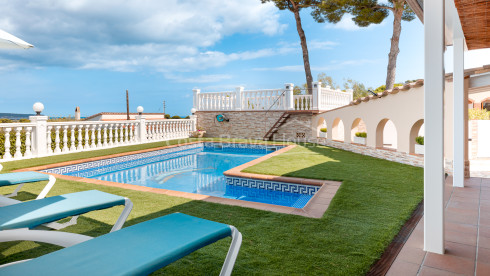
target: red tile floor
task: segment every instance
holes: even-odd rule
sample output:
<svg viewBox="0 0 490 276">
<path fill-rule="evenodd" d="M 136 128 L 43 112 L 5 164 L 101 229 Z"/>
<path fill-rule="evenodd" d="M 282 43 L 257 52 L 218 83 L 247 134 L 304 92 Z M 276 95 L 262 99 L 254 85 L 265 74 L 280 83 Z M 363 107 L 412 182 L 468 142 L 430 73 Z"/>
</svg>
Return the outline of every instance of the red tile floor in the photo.
<svg viewBox="0 0 490 276">
<path fill-rule="evenodd" d="M 490 178 L 471 177 L 466 180 L 464 188 L 452 188 L 452 177 L 446 178 L 445 195 L 446 204 L 445 215 L 445 244 L 446 250 L 445 255 L 423 252 L 423 217 L 419 222 L 393 263 L 387 275 L 490 275 Z"/>
</svg>

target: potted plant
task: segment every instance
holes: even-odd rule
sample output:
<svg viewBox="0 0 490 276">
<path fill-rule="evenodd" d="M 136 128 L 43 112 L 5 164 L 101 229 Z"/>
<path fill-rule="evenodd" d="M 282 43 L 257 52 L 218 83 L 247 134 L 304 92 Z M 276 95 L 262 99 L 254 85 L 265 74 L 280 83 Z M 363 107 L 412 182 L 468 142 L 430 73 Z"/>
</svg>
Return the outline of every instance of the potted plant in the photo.
<svg viewBox="0 0 490 276">
<path fill-rule="evenodd" d="M 319 137 L 324 138 L 328 137 L 327 136 L 327 128 L 320 128 L 320 130 Z"/>
<path fill-rule="evenodd" d="M 366 145 L 366 141 L 367 133 L 365 132 L 356 132 L 355 135 L 354 139 L 354 143 L 365 145 Z"/>
<path fill-rule="evenodd" d="M 415 146 L 415 153 L 423 155 L 424 153 L 424 136 L 419 136 L 415 138 L 416 143 Z"/>
<path fill-rule="evenodd" d="M 206 132 L 206 131 L 199 127 L 197 127 L 197 130 L 192 132 L 191 133 L 190 137 L 193 138 L 202 138 Z"/>
</svg>

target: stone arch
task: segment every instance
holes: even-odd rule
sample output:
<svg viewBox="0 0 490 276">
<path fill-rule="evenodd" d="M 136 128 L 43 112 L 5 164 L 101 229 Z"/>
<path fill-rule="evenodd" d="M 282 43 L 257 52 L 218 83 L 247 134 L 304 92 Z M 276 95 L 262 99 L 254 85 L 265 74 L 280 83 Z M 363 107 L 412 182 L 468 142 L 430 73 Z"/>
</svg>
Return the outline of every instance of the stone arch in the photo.
<svg viewBox="0 0 490 276">
<path fill-rule="evenodd" d="M 376 130 L 376 147 L 379 148 L 384 148 L 397 149 L 397 135 L 398 135 L 396 127 L 391 119 L 385 118 L 378 123 Z"/>
<path fill-rule="evenodd" d="M 416 144 L 415 140 L 418 135 L 419 137 L 419 134 L 424 124 L 424 119 L 420 119 L 413 124 L 410 131 L 409 140 L 409 153 L 413 154 L 414 152 L 415 154 L 415 144 Z"/>
<path fill-rule="evenodd" d="M 353 122 L 351 126 L 351 133 L 350 138 L 351 136 L 351 141 L 354 141 L 355 133 L 358 132 L 366 132 L 367 134 L 367 128 L 365 122 L 360 118 L 356 118 Z"/>
<path fill-rule="evenodd" d="M 332 140 L 343 141 L 344 141 L 344 126 L 343 121 L 339 118 L 338 117 L 334 119 L 331 129 L 332 133 Z"/>
<path fill-rule="evenodd" d="M 317 122 L 317 126 L 316 131 L 317 137 L 320 137 L 321 132 L 320 129 L 323 128 L 327 128 L 328 131 L 327 124 L 327 123 L 325 119 L 326 118 L 320 117 Z"/>
</svg>

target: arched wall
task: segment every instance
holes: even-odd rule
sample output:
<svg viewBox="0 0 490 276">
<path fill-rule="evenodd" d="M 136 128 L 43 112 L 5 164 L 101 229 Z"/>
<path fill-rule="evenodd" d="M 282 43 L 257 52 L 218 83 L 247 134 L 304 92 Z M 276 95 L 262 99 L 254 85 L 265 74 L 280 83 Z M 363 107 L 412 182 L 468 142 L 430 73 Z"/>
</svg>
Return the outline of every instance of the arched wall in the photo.
<svg viewBox="0 0 490 276">
<path fill-rule="evenodd" d="M 342 119 L 337 117 L 334 120 L 332 123 L 332 128 L 331 126 L 332 132 L 332 138 L 330 139 L 340 141 L 345 141 L 345 126 Z"/>
<path fill-rule="evenodd" d="M 416 144 L 415 140 L 418 135 L 421 128 L 424 123 L 424 119 L 420 119 L 412 125 L 410 132 L 409 139 L 409 153 L 415 153 L 415 144 Z"/>
<path fill-rule="evenodd" d="M 355 119 L 354 120 L 351 125 L 350 138 L 351 140 L 349 141 L 353 142 L 354 141 L 355 133 L 358 132 L 366 132 L 367 134 L 367 128 L 365 123 L 360 117 Z"/>
<path fill-rule="evenodd" d="M 328 124 L 327 126 L 326 122 L 325 118 L 321 117 L 317 120 L 316 134 L 317 135 L 312 137 L 319 137 L 320 135 L 320 131 L 321 133 L 320 129 L 325 126 L 326 127 L 327 127 L 327 133 L 328 131 Z"/>
<path fill-rule="evenodd" d="M 413 124 L 424 117 L 423 100 L 423 86 L 412 88 L 408 91 L 399 91 L 398 93 L 389 95 L 381 98 L 369 97 L 369 101 L 364 101 L 356 105 L 351 105 L 322 113 L 316 115 L 314 121 L 318 123 L 318 118 L 324 118 L 328 126 L 333 126 L 335 120 L 342 120 L 344 127 L 344 141 L 349 144 L 352 140 L 352 127 L 361 120 L 365 123 L 367 135 L 366 146 L 376 148 L 377 144 L 376 139 L 377 128 L 379 123 L 384 119 L 388 119 L 392 121 L 396 127 L 397 135 L 397 151 L 409 153 L 410 149 L 409 138 L 411 127 Z M 332 139 L 332 133 L 329 128 L 327 135 L 327 139 Z"/>
</svg>

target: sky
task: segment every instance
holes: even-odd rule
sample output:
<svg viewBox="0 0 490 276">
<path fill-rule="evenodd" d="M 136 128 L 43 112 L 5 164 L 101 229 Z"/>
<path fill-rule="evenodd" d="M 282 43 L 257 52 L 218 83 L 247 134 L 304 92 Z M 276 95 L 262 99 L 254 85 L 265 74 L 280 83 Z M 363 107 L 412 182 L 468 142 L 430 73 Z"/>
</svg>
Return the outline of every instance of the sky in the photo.
<svg viewBox="0 0 490 276">
<path fill-rule="evenodd" d="M 32 113 L 32 104 L 40 100 L 45 106 L 44 114 L 51 116 L 74 116 L 75 107 L 80 106 L 83 118 L 101 112 L 126 112 L 125 91 L 129 90 L 130 112 L 136 112 L 136 107 L 142 105 L 146 112 L 162 112 L 165 100 L 167 114 L 186 116 L 192 107 L 192 89 L 199 88 L 203 92 L 232 91 L 238 86 L 244 86 L 245 90 L 282 88 L 286 82 L 302 85 L 305 81 L 302 53 L 293 14 L 288 11 L 280 11 L 272 3 L 262 4 L 260 0 L 179 0 L 114 1 L 110 0 L 50 0 L 22 1 L 0 0 L 0 28 L 34 45 L 33 50 L 0 50 L 0 113 Z M 301 16 L 309 50 L 312 73 L 315 80 L 318 74 L 324 72 L 340 85 L 349 78 L 375 88 L 385 83 L 393 17 L 388 17 L 381 24 L 358 28 L 346 14 L 339 24 L 315 23 L 308 10 L 303 10 Z M 403 22 L 397 66 L 397 82 L 423 78 L 423 25 L 416 19 L 410 22 Z M 490 63 L 490 53 L 484 52 L 468 57 L 465 61 L 467 68 Z"/>
</svg>

